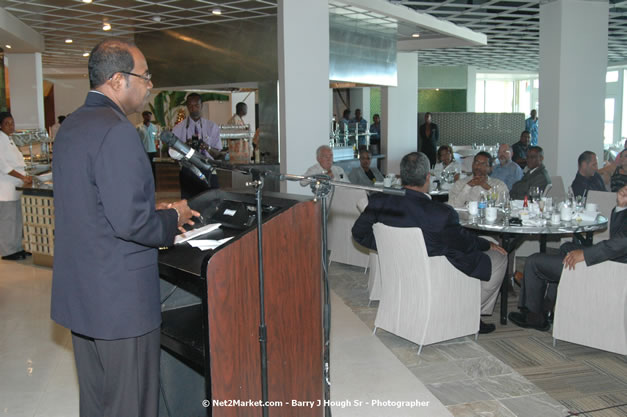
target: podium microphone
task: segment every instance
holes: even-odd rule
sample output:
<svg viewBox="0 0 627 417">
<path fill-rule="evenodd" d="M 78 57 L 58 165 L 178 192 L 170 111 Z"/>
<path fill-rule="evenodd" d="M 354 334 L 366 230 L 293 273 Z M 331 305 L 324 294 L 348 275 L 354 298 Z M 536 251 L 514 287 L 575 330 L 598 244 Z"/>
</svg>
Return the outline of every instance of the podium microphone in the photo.
<svg viewBox="0 0 627 417">
<path fill-rule="evenodd" d="M 181 159 L 183 158 L 200 170 L 210 172 L 213 168 L 207 161 L 205 158 L 197 154 L 195 150 L 186 145 L 177 138 L 172 132 L 166 131 L 161 131 L 160 140 L 165 143 L 171 148 L 181 154 L 181 158 L 173 157 L 175 159 Z"/>
</svg>

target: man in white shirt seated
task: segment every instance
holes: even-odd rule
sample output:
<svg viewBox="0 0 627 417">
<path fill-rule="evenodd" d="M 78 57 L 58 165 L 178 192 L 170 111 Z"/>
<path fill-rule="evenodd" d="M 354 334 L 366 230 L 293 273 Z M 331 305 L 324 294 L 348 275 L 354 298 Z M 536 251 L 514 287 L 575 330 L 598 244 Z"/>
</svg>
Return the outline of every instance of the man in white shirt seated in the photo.
<svg viewBox="0 0 627 417">
<path fill-rule="evenodd" d="M 322 174 L 328 176 L 330 180 L 337 181 L 348 182 L 347 176 L 342 168 L 333 164 L 333 154 L 332 150 L 329 146 L 323 145 L 316 150 L 316 157 L 317 163 L 308 168 L 306 172 L 302 175 L 307 176 L 312 176 Z M 329 207 L 331 203 L 333 195 L 333 190 L 329 196 L 327 202 L 327 207 Z M 301 180 L 301 186 L 307 186 L 311 183 L 306 180 Z"/>
<path fill-rule="evenodd" d="M 486 152 L 482 151 L 475 155 L 473 162 L 472 169 L 473 176 L 457 181 L 449 191 L 449 204 L 457 208 L 464 207 L 467 202 L 472 201 L 479 201 L 482 193 L 500 196 L 503 193 L 508 193 L 508 188 L 501 180 L 494 178 L 490 178 L 488 175 L 491 169 L 492 163 L 490 154 Z"/>
<path fill-rule="evenodd" d="M 523 172 L 519 165 L 511 160 L 511 154 L 512 155 L 510 147 L 508 144 L 501 144 L 498 150 L 498 159 L 499 163 L 493 169 L 490 177 L 498 179 L 504 182 L 509 190 L 511 190 L 513 184 L 518 181 L 523 177 Z"/>
</svg>

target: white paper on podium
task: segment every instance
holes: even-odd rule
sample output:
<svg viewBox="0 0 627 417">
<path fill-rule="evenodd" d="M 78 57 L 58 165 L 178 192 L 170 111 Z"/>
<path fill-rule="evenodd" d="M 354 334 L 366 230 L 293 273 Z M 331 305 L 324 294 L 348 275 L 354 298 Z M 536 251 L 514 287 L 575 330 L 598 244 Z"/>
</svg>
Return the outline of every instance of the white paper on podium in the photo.
<svg viewBox="0 0 627 417">
<path fill-rule="evenodd" d="M 195 247 L 201 250 L 205 250 L 214 249 L 229 241 L 233 237 L 229 237 L 219 240 L 209 240 L 203 239 L 191 240 L 186 243 L 190 244 L 193 247 Z"/>
<path fill-rule="evenodd" d="M 215 224 L 210 224 L 202 227 L 191 230 L 176 236 L 174 242 L 176 244 L 183 243 L 193 238 L 210 232 L 219 228 L 222 225 L 219 223 L 213 223 Z"/>
</svg>

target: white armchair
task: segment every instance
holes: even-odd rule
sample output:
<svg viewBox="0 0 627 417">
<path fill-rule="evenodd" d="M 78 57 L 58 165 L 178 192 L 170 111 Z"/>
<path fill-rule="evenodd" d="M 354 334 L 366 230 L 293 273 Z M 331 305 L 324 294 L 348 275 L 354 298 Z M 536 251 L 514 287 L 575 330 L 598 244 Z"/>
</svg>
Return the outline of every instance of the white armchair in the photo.
<svg viewBox="0 0 627 417">
<path fill-rule="evenodd" d="M 328 224 L 328 234 L 329 248 L 331 251 L 330 260 L 342 263 L 367 268 L 369 260 L 369 249 L 361 246 L 353 240 L 351 230 L 353 225 L 359 216 L 360 212 L 357 206 L 357 202 L 366 197 L 365 191 L 357 189 L 344 188 L 336 187 L 330 210 Z"/>
<path fill-rule="evenodd" d="M 563 269 L 558 289 L 553 330 L 553 338 L 599 349 L 621 354 L 627 355 L 627 264 L 610 261 L 606 261 L 589 267 L 584 264 L 577 264 L 574 270 Z"/>
<path fill-rule="evenodd" d="M 382 277 L 381 296 L 375 322 L 375 331 L 380 328 L 420 345 L 419 355 L 423 346 L 455 338 L 477 333 L 479 329 L 481 299 L 480 294 L 480 280 L 467 276 L 452 266 L 445 256 L 432 257 L 428 256 L 421 228 L 396 228 L 377 223 L 374 228 Z"/>
</svg>

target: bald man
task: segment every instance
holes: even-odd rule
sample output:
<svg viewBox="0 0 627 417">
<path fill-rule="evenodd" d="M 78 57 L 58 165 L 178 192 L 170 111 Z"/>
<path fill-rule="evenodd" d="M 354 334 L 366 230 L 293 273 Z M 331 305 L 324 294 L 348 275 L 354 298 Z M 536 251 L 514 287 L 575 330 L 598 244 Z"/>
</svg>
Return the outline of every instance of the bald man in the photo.
<svg viewBox="0 0 627 417">
<path fill-rule="evenodd" d="M 499 162 L 493 169 L 490 177 L 498 179 L 504 182 L 509 190 L 511 190 L 513 184 L 518 181 L 523 177 L 523 172 L 519 165 L 512 161 L 512 154 L 510 146 L 507 144 L 503 144 L 499 146 L 498 155 L 498 160 Z"/>
</svg>

